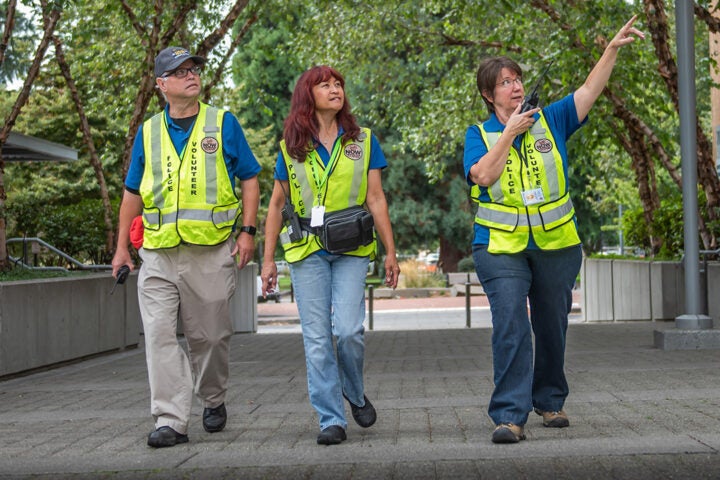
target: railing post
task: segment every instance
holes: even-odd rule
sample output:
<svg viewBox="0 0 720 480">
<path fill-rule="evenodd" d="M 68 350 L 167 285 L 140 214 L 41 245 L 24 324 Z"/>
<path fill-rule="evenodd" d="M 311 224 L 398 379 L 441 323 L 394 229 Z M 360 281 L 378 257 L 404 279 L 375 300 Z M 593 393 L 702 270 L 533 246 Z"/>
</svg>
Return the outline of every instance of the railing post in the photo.
<svg viewBox="0 0 720 480">
<path fill-rule="evenodd" d="M 470 293 L 471 285 L 469 281 L 465 283 L 465 295 L 466 317 L 466 328 L 471 328 L 471 321 L 470 298 Z M 468 276 L 469 279 L 469 273 Z"/>
<path fill-rule="evenodd" d="M 374 326 L 373 304 L 374 296 L 374 286 L 369 284 L 368 288 L 369 320 L 369 330 L 373 330 Z"/>
</svg>

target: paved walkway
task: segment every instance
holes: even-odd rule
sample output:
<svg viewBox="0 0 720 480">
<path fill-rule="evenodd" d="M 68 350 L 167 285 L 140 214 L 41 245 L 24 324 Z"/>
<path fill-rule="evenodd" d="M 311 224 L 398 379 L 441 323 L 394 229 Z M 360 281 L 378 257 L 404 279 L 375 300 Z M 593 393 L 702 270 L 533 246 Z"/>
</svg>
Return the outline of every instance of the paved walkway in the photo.
<svg viewBox="0 0 720 480">
<path fill-rule="evenodd" d="M 378 424 L 365 430 L 351 422 L 346 443 L 329 447 L 316 445 L 317 420 L 307 398 L 301 335 L 293 333 L 235 335 L 232 340 L 231 384 L 227 404 L 230 417 L 226 430 L 210 435 L 201 428 L 201 406 L 195 405 L 189 431 L 190 443 L 157 451 L 146 446 L 146 436 L 152 428 L 143 347 L 106 355 L 47 371 L 0 382 L 0 479 L 303 479 L 448 479 L 452 478 L 521 479 L 720 479 L 720 350 L 664 351 L 652 347 L 654 330 L 675 325 L 639 322 L 608 324 L 571 324 L 568 337 L 567 370 L 571 393 L 566 406 L 572 425 L 563 430 L 543 428 L 539 417 L 531 413 L 527 429 L 528 440 L 516 445 L 494 445 L 489 441 L 493 426 L 485 413 L 492 386 L 491 330 L 486 328 L 376 331 L 367 332 L 366 391 L 378 409 Z M 431 311 L 443 316 L 442 308 Z"/>
</svg>

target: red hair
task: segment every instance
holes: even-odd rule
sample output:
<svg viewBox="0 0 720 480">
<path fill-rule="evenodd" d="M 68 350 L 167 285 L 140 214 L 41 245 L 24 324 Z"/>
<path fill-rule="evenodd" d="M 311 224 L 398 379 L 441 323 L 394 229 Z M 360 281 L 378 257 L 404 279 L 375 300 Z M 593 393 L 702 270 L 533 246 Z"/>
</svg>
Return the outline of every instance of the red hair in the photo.
<svg viewBox="0 0 720 480">
<path fill-rule="evenodd" d="M 319 136 L 319 126 L 315 113 L 315 101 L 312 91 L 314 86 L 333 77 L 339 81 L 344 91 L 345 83 L 343 76 L 333 68 L 323 65 L 319 65 L 306 70 L 299 78 L 294 89 L 291 100 L 290 112 L 285 120 L 283 137 L 285 141 L 287 150 L 291 157 L 298 161 L 303 162 L 309 152 L 315 149 L 316 145 L 313 140 Z M 350 110 L 350 105 L 346 96 L 343 106 L 336 116 L 338 124 L 344 131 L 342 138 L 343 143 L 351 139 L 356 141 L 360 133 L 360 128 Z"/>
</svg>

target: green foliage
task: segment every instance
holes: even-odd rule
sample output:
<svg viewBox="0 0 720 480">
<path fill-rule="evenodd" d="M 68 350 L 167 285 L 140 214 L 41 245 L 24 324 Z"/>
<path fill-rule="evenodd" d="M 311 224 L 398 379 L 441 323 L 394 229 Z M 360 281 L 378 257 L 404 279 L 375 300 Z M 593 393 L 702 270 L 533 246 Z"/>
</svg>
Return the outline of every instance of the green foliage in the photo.
<svg viewBox="0 0 720 480">
<path fill-rule="evenodd" d="M 445 287 L 446 283 L 445 276 L 439 273 L 426 271 L 426 265 L 413 259 L 400 262 L 401 273 L 399 283 L 404 288 L 422 288 Z"/>
<path fill-rule="evenodd" d="M 19 266 L 16 266 L 5 271 L 0 270 L 0 282 L 7 282 L 29 280 L 34 280 L 44 278 L 58 278 L 82 275 L 88 273 L 77 271 L 73 272 L 59 271 L 51 271 L 27 269 Z"/>
<path fill-rule="evenodd" d="M 333 65 L 347 77 L 347 96 L 361 125 L 370 127 L 379 138 L 390 166 L 382 173 L 399 250 L 412 251 L 438 245 L 440 237 L 461 252 L 469 252 L 473 211 L 462 167 L 464 136 L 467 127 L 488 117 L 475 85 L 475 71 L 481 58 L 491 55 L 508 55 L 519 61 L 531 86 L 549 60 L 556 61 L 539 93 L 545 105 L 578 89 L 602 52 L 601 37 L 610 38 L 632 14 L 643 12 L 642 1 L 549 2 L 559 15 L 557 24 L 533 2 L 441 0 L 411 1 L 355 0 L 289 2 L 268 0 L 247 7 L 260 17 L 240 44 L 224 86 L 213 91 L 212 103 L 231 109 L 240 119 L 251 147 L 264 169 L 260 176 L 262 198 L 259 218 L 262 222 L 272 186 L 272 169 L 294 79 L 309 66 L 321 63 Z M 138 33 L 119 1 L 68 1 L 56 34 L 64 41 L 66 55 L 89 118 L 111 197 L 117 201 L 122 189 L 122 153 L 141 74 L 152 67 L 143 61 L 146 38 Z M 84 199 L 98 199 L 99 192 L 78 127 L 76 112 L 56 65 L 52 46 L 27 104 L 14 129 L 79 149 L 81 160 L 70 164 L 6 164 L 7 205 L 32 216 L 76 219 L 74 208 Z M 569 141 L 571 190 L 586 251 L 595 251 L 614 240 L 619 204 L 628 213 L 627 242 L 645 246 L 647 239 L 635 175 L 620 142 L 625 128 L 615 119 L 611 103 L 601 96 L 584 126 Z M 609 85 L 631 111 L 651 128 L 675 164 L 679 164 L 678 117 L 658 68 L 652 41 L 648 38 L 621 50 Z M 658 162 L 654 174 L 663 203 L 652 231 L 663 238 L 669 255 L 675 255 L 682 245 L 678 189 Z M 172 42 L 193 48 L 218 25 L 229 7 L 224 0 L 209 0 L 196 6 Z M 27 67 L 42 23 L 35 2 L 14 35 L 0 82 Z M 697 107 L 701 127 L 709 131 L 710 85 L 707 27 L 696 21 Z M 139 26 L 150 33 L 155 6 L 150 2 L 128 0 Z M 163 31 L 174 21 L 177 9 L 191 1 L 166 2 L 160 26 Z M 0 113 L 6 116 L 17 94 L 0 90 Z M 11 212 L 11 233 L 17 236 L 19 215 Z M 219 52 L 209 54 L 209 72 L 218 64 Z M 45 212 L 44 208 L 69 209 L 69 213 Z M 51 231 L 50 226 L 37 224 L 34 231 Z M 648 32 L 641 13 L 637 27 Z M 674 25 L 673 10 L 668 8 L 670 29 Z M 152 100 L 148 116 L 160 107 Z"/>
<path fill-rule="evenodd" d="M 475 272 L 475 266 L 474 261 L 472 256 L 461 259 L 458 263 L 458 272 Z"/>
<path fill-rule="evenodd" d="M 275 8 L 266 8 L 262 18 L 246 33 L 246 39 L 233 58 L 233 79 L 237 87 L 238 110 L 240 118 L 244 126 L 259 129 L 270 127 L 277 142 L 281 139 L 284 119 L 289 110 L 290 99 L 296 78 L 303 69 L 297 55 L 288 45 L 294 30 L 293 25 L 299 21 L 297 13 Z"/>
<path fill-rule="evenodd" d="M 98 199 L 83 199 L 74 203 L 64 204 L 47 204 L 43 202 L 15 202 L 7 206 L 7 213 L 9 220 L 8 238 L 15 237 L 38 237 L 61 251 L 82 262 L 89 261 L 98 264 L 110 264 L 112 252 L 104 250 L 105 236 L 102 202 Z M 57 256 L 48 256 L 48 265 L 61 265 Z M 113 205 L 116 212 L 118 205 Z"/>
<path fill-rule="evenodd" d="M 32 56 L 34 44 L 37 34 L 33 24 L 23 11 L 22 9 L 16 9 L 13 33 L 10 39 L 5 52 L 5 58 L 0 68 L 0 84 L 7 83 L 23 79 L 29 67 Z M 7 9 L 7 2 L 0 6 L 0 31 L 5 31 L 8 10 Z"/>
<path fill-rule="evenodd" d="M 647 225 L 641 208 L 626 211 L 623 217 L 623 229 L 625 233 L 626 243 L 640 247 L 647 251 L 650 251 L 650 238 L 651 234 L 664 239 L 661 249 L 654 258 L 661 259 L 676 259 L 681 256 L 684 246 L 683 213 L 682 197 L 677 195 L 663 199 L 660 208 L 655 211 L 652 225 Z"/>
</svg>

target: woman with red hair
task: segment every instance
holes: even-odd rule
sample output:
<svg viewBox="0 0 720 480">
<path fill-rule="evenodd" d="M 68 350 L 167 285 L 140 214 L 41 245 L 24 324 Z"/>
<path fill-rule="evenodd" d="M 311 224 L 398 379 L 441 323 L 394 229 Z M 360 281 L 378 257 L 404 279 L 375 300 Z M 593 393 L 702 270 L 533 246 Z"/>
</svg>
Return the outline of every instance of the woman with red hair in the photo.
<svg viewBox="0 0 720 480">
<path fill-rule="evenodd" d="M 326 445 L 339 444 L 346 439 L 347 424 L 343 398 L 349 402 L 353 418 L 360 427 L 367 428 L 375 423 L 376 411 L 365 393 L 363 378 L 364 352 L 365 280 L 369 261 L 376 256 L 376 233 L 385 247 L 385 283 L 393 289 L 397 286 L 399 271 L 388 208 L 381 181 L 381 170 L 388 165 L 376 137 L 368 129 L 359 127 L 344 93 L 345 80 L 340 73 L 328 66 L 315 66 L 303 73 L 295 86 L 275 169 L 275 181 L 265 228 L 266 239 L 261 277 L 263 295 L 277 287 L 277 269 L 274 259 L 275 249 L 279 238 L 288 261 L 302 328 L 306 361 L 309 398 L 319 417 L 320 432 L 316 443 Z"/>
</svg>

